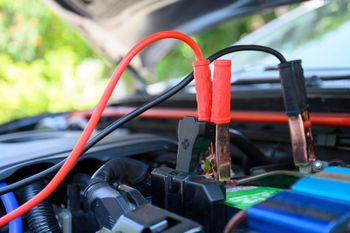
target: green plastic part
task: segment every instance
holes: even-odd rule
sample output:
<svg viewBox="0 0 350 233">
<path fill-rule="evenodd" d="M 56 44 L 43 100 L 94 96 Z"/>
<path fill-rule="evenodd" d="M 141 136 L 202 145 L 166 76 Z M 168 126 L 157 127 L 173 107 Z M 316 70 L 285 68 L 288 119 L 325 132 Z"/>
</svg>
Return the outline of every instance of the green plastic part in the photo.
<svg viewBox="0 0 350 233">
<path fill-rule="evenodd" d="M 244 210 L 263 201 L 272 196 L 284 190 L 276 188 L 271 187 L 267 187 L 245 186 L 234 186 L 226 189 L 226 199 L 225 204 L 234 207 Z"/>
</svg>

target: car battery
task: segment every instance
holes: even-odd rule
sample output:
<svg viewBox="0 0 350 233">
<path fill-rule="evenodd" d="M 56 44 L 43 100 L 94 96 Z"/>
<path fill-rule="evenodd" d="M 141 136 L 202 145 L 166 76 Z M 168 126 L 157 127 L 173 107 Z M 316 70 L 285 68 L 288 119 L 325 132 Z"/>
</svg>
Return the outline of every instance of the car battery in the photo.
<svg viewBox="0 0 350 233">
<path fill-rule="evenodd" d="M 296 177 L 289 174 L 285 174 L 276 172 L 277 173 L 266 176 L 259 177 L 242 182 L 242 179 L 239 183 L 239 185 L 226 185 L 226 199 L 225 204 L 236 209 L 235 212 L 246 209 L 261 202 L 274 195 L 285 190 L 290 188 L 299 178 Z"/>
<path fill-rule="evenodd" d="M 288 191 L 284 191 L 275 195 L 263 202 L 247 209 L 248 223 L 251 230 L 261 233 L 337 233 L 341 233 L 350 232 L 350 204 L 348 203 L 336 200 L 319 197 L 314 197 L 309 194 L 300 193 Z"/>
<path fill-rule="evenodd" d="M 345 201 L 350 203 L 350 169 L 346 168 L 336 167 L 327 167 L 322 171 L 317 173 L 312 176 L 303 178 L 298 181 L 292 186 L 292 190 L 305 193 L 311 194 L 317 196 L 336 199 L 338 200 Z"/>
</svg>

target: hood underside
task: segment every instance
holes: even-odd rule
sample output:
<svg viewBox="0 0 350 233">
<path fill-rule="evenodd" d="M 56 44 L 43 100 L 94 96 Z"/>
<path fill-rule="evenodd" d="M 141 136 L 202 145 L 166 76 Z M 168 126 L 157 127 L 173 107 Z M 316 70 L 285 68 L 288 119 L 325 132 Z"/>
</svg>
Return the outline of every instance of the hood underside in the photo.
<svg viewBox="0 0 350 233">
<path fill-rule="evenodd" d="M 93 46 L 101 51 L 108 57 L 117 62 L 125 52 L 141 39 L 152 33 L 163 30 L 177 30 L 192 35 L 205 30 L 216 24 L 220 23 L 232 18 L 259 11 L 260 10 L 293 3 L 299 1 L 293 0 L 250 0 L 246 1 L 232 0 L 124 0 L 106 0 L 102 1 L 90 0 L 43 0 L 52 10 L 78 30 Z M 176 44 L 176 40 L 166 40 L 152 46 L 143 52 L 134 65 L 153 68 L 157 61 L 169 52 Z"/>
</svg>

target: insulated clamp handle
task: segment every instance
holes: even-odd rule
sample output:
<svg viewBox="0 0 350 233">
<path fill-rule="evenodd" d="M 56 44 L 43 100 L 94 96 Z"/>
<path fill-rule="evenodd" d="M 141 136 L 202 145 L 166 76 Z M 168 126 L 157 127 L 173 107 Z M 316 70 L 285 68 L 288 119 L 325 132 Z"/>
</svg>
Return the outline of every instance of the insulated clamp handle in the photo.
<svg viewBox="0 0 350 233">
<path fill-rule="evenodd" d="M 198 120 L 200 121 L 204 121 L 209 122 L 211 118 L 211 111 L 212 95 L 212 91 L 211 74 L 209 66 L 209 60 L 198 60 L 194 62 L 193 61 L 194 74 L 197 103 L 198 115 Z"/>
<path fill-rule="evenodd" d="M 282 87 L 282 91 L 286 113 L 289 116 L 295 116 L 304 112 L 308 107 L 307 95 L 305 85 L 305 80 L 301 63 L 301 60 L 294 60 L 279 64 L 278 68 L 281 80 Z"/>
<path fill-rule="evenodd" d="M 216 124 L 225 124 L 230 123 L 230 117 L 231 85 L 231 60 L 215 60 L 214 63 L 214 67 L 213 90 L 213 95 L 212 106 L 211 121 Z"/>
</svg>

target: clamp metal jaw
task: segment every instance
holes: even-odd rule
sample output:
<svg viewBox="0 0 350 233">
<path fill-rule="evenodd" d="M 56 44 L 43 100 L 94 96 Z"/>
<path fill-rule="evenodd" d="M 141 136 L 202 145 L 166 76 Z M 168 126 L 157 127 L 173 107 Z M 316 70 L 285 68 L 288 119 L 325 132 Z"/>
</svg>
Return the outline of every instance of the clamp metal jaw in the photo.
<svg viewBox="0 0 350 233">
<path fill-rule="evenodd" d="M 295 116 L 289 116 L 288 121 L 289 121 L 289 125 L 292 144 L 293 155 L 295 164 L 302 169 L 307 169 L 303 172 L 307 172 L 311 168 L 310 165 L 312 163 L 316 160 L 311 129 L 309 113 L 306 109 L 304 112 Z"/>
</svg>

